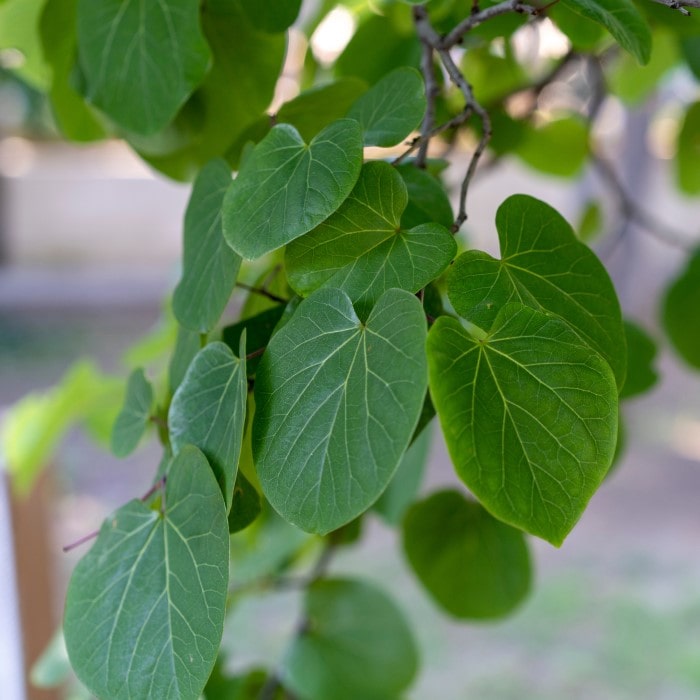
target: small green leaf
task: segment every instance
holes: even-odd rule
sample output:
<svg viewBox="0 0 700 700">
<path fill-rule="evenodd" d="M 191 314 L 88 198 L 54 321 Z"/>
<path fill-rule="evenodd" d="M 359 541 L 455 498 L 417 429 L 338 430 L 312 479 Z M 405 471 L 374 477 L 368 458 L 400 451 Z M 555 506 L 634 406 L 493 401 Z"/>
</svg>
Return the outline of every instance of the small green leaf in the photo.
<svg viewBox="0 0 700 700">
<path fill-rule="evenodd" d="M 261 514 L 261 506 L 260 497 L 256 489 L 245 477 L 240 471 L 237 475 L 233 493 L 231 509 L 228 516 L 228 521 L 229 533 L 233 534 L 246 528 Z"/>
<path fill-rule="evenodd" d="M 162 514 L 139 500 L 131 501 L 105 520 L 96 543 L 75 568 L 68 589 L 63 629 L 70 660 L 79 678 L 95 696 L 112 700 L 131 700 L 135 698 L 178 698 L 182 700 L 198 700 L 214 664 L 222 635 L 228 580 L 228 533 L 225 508 L 218 485 L 204 456 L 190 445 L 182 450 L 170 468 L 165 488 Z"/>
<path fill-rule="evenodd" d="M 597 236 L 600 232 L 603 226 L 603 214 L 600 205 L 597 201 L 591 200 L 587 202 L 580 216 L 576 231 L 579 238 L 582 242 L 587 242 Z"/>
<path fill-rule="evenodd" d="M 697 322 L 700 305 L 700 250 L 696 250 L 688 261 L 684 270 L 671 284 L 668 288 L 663 302 L 662 319 L 665 330 L 675 350 L 687 363 L 696 368 L 700 368 L 700 335 Z"/>
<path fill-rule="evenodd" d="M 502 257 L 499 261 L 480 251 L 468 251 L 457 259 L 448 276 L 448 296 L 456 312 L 483 330 L 489 329 L 499 311 L 509 302 L 518 301 L 561 316 L 588 343 L 604 357 L 613 369 L 619 387 L 623 386 L 626 369 L 625 339 L 620 308 L 613 285 L 605 269 L 593 252 L 578 240 L 569 225 L 555 210 L 539 200 L 523 195 L 510 196 L 499 208 L 496 219 Z"/>
<path fill-rule="evenodd" d="M 679 186 L 685 193 L 695 195 L 700 193 L 700 169 L 698 165 L 700 158 L 700 102 L 695 102 L 687 109 L 678 138 L 676 157 L 676 170 Z"/>
<path fill-rule="evenodd" d="M 295 22 L 300 9 L 302 0 L 276 0 L 272 3 L 255 0 L 241 0 L 242 7 L 255 27 L 260 30 L 271 33 L 283 32 Z"/>
<path fill-rule="evenodd" d="M 514 302 L 505 306 L 495 319 L 490 335 L 471 336 L 454 318 L 439 317 L 429 333 L 428 348 L 431 393 L 453 463 L 461 479 L 494 516 L 558 546 L 574 526 L 611 465 L 616 443 L 618 414 L 616 385 L 609 365 L 560 319 Z"/>
<path fill-rule="evenodd" d="M 399 609 L 382 591 L 364 582 L 337 579 L 318 581 L 309 587 L 305 600 L 306 629 L 295 640 L 283 662 L 281 677 L 283 685 L 305 700 L 386 700 L 396 698 L 408 687 L 415 676 L 418 664 L 417 650 L 411 631 Z"/>
<path fill-rule="evenodd" d="M 401 217 L 401 228 L 408 229 L 427 223 L 437 223 L 449 229 L 454 221 L 454 217 L 449 199 L 445 190 L 438 178 L 426 170 L 420 169 L 409 163 L 395 166 L 396 171 L 400 174 L 408 192 L 408 203 Z"/>
<path fill-rule="evenodd" d="M 588 154 L 588 128 L 584 122 L 577 118 L 565 118 L 549 122 L 540 127 L 527 129 L 514 152 L 526 163 L 541 172 L 562 177 L 571 177 L 580 172 Z"/>
<path fill-rule="evenodd" d="M 228 346 L 219 342 L 210 343 L 196 355 L 172 400 L 169 411 L 168 422 L 172 448 L 176 455 L 186 444 L 194 444 L 206 455 L 220 485 L 228 511 L 231 505 L 243 437 L 247 391 L 245 363 L 245 336 L 242 336 L 240 348 L 240 359 L 236 358 Z"/>
<path fill-rule="evenodd" d="M 620 394 L 620 399 L 627 399 L 646 392 L 658 381 L 658 375 L 653 365 L 657 354 L 657 346 L 653 339 L 638 325 L 626 320 L 624 324 L 628 351 L 628 369 L 625 383 Z"/>
<path fill-rule="evenodd" d="M 128 455 L 135 449 L 145 432 L 152 413 L 154 401 L 154 395 L 152 386 L 145 376 L 143 369 L 139 368 L 133 371 L 129 377 L 127 384 L 126 394 L 123 407 L 114 425 L 111 437 L 111 448 L 113 453 L 120 458 Z"/>
<path fill-rule="evenodd" d="M 229 244 L 238 254 L 247 259 L 255 259 L 290 242 L 313 228 L 335 211 L 350 193 L 359 175 L 362 162 L 362 143 L 359 125 L 353 120 L 342 119 L 333 123 L 321 132 L 307 145 L 292 126 L 283 124 L 276 126 L 253 150 L 226 194 L 223 211 L 224 233 Z"/>
<path fill-rule="evenodd" d="M 389 288 L 400 288 L 415 293 L 439 275 L 449 264 L 457 252 L 456 242 L 448 230 L 438 224 L 426 224 L 407 231 L 401 229 L 400 220 L 408 201 L 407 189 L 398 173 L 386 162 L 372 161 L 364 164 L 359 180 L 348 198 L 335 213 L 313 231 L 289 245 L 286 255 L 286 264 L 289 283 L 296 292 L 304 296 L 323 285 L 343 289 L 356 305 L 359 315 L 364 316 L 382 294 Z"/>
<path fill-rule="evenodd" d="M 398 144 L 420 125 L 426 110 L 426 99 L 424 82 L 419 72 L 413 68 L 403 67 L 391 71 L 356 101 L 350 109 L 347 116 L 358 121 L 362 127 L 365 146 L 391 147 Z"/>
<path fill-rule="evenodd" d="M 201 347 L 200 334 L 180 327 L 178 329 L 175 345 L 168 368 L 168 384 L 171 396 L 175 392 L 180 385 L 192 361 Z"/>
<path fill-rule="evenodd" d="M 222 341 L 231 348 L 238 348 L 243 332 L 247 335 L 246 343 L 249 354 L 265 349 L 285 310 L 285 304 L 279 304 L 254 316 L 225 327 L 222 332 Z M 260 356 L 249 358 L 246 368 L 248 376 L 254 376 L 260 361 Z"/>
<path fill-rule="evenodd" d="M 241 263 L 241 258 L 232 251 L 223 237 L 221 209 L 226 191 L 231 183 L 231 173 L 225 161 L 217 159 L 206 165 L 196 179 L 185 216 L 184 230 L 183 277 L 175 290 L 173 298 L 173 312 L 180 323 L 189 330 L 205 333 L 214 328 L 229 301 Z"/>
<path fill-rule="evenodd" d="M 210 52 L 200 27 L 199 16 L 200 0 L 171 0 L 164 2 L 157 0 L 79 0 L 77 26 L 80 63 L 86 79 L 86 97 L 119 125 L 138 134 L 149 134 L 164 128 L 204 76 L 210 59 Z"/>
<path fill-rule="evenodd" d="M 431 430 L 422 430 L 409 447 L 403 456 L 395 474 L 388 486 L 374 505 L 374 509 L 388 524 L 396 526 L 400 523 L 406 511 L 416 497 L 425 471 L 431 440 Z"/>
<path fill-rule="evenodd" d="M 46 0 L 8 0 L 0 6 L 0 51 L 7 49 L 13 49 L 18 52 L 21 59 L 19 65 L 12 70 L 36 89 L 44 89 L 49 83 L 49 71 L 42 54 L 42 47 L 37 29 L 39 20 Z"/>
<path fill-rule="evenodd" d="M 458 491 L 441 491 L 414 505 L 405 517 L 403 528 L 403 549 L 414 571 L 432 597 L 444 610 L 458 618 L 471 619 L 490 619 L 507 615 L 522 602 L 530 590 L 532 575 L 529 554 L 523 533 L 493 518 L 479 503 L 465 499 Z"/>
<path fill-rule="evenodd" d="M 604 26 L 621 46 L 636 57 L 639 63 L 643 65 L 648 62 L 651 54 L 652 40 L 650 28 L 631 0 L 563 0 L 564 5 L 585 17 L 595 21 Z"/>
<path fill-rule="evenodd" d="M 310 532 L 325 534 L 356 518 L 378 498 L 392 477 L 411 438 L 422 408 L 426 388 L 425 339 L 425 317 L 418 298 L 397 288 L 387 291 L 378 301 L 365 325 L 359 320 L 347 295 L 338 289 L 321 289 L 301 303 L 290 320 L 272 337 L 258 369 L 255 387 L 256 411 L 253 424 L 253 452 L 263 492 L 275 509 L 287 520 Z"/>
</svg>

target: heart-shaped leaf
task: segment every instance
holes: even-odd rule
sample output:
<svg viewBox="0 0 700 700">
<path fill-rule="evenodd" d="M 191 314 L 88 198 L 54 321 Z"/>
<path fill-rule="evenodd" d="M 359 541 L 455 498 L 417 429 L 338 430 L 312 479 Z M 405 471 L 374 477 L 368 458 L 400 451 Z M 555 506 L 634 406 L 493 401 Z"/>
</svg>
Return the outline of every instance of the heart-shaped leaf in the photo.
<svg viewBox="0 0 700 700">
<path fill-rule="evenodd" d="M 399 143 L 420 125 L 426 110 L 426 99 L 424 82 L 419 72 L 411 67 L 400 67 L 390 72 L 357 100 L 350 109 L 347 116 L 357 120 L 361 125 L 364 135 L 364 145 L 369 146 L 391 147 Z"/>
<path fill-rule="evenodd" d="M 387 291 L 379 300 L 365 324 L 360 321 L 347 295 L 338 289 L 321 289 L 301 303 L 290 320 L 272 337 L 258 369 L 255 387 L 256 411 L 253 424 L 253 448 L 260 484 L 271 505 L 288 521 L 309 532 L 328 533 L 360 515 L 378 498 L 392 477 L 419 418 L 426 390 L 425 317 L 418 298 L 398 288 Z"/>
<path fill-rule="evenodd" d="M 400 176 L 387 162 L 374 161 L 365 164 L 355 187 L 338 211 L 307 235 L 293 242 L 287 249 L 286 264 L 289 283 L 295 291 L 304 296 L 323 285 L 343 289 L 354 302 L 362 317 L 386 290 L 394 287 L 416 292 L 438 276 L 450 263 L 457 251 L 454 238 L 447 229 L 438 224 L 423 224 L 407 231 L 401 230 L 400 221 L 408 202 L 407 189 Z"/>
<path fill-rule="evenodd" d="M 183 449 L 170 466 L 160 512 L 137 499 L 122 507 L 104 522 L 96 543 L 74 570 L 67 594 L 64 631 L 70 661 L 79 678 L 95 696 L 115 700 L 139 698 L 173 698 L 197 700 L 214 665 L 222 635 L 228 580 L 228 531 L 225 508 L 218 485 L 204 456 L 192 445 Z"/>
<path fill-rule="evenodd" d="M 496 219 L 502 258 L 498 260 L 481 251 L 469 251 L 459 256 L 450 271 L 448 279 L 448 296 L 454 308 L 460 315 L 487 332 L 500 310 L 509 302 L 516 301 L 559 315 L 612 366 L 619 388 L 623 385 L 626 372 L 626 346 L 620 306 L 612 283 L 605 269 L 593 252 L 578 240 L 570 226 L 557 211 L 541 201 L 525 195 L 513 195 L 498 208 Z"/>
<path fill-rule="evenodd" d="M 231 182 L 230 169 L 224 160 L 216 159 L 205 166 L 196 179 L 185 216 L 184 235 L 183 268 L 182 278 L 173 295 L 173 311 L 180 324 L 188 329 L 202 333 L 208 332 L 216 325 L 230 298 L 242 259 L 232 251 L 223 238 L 221 210 L 225 194 Z"/>
<path fill-rule="evenodd" d="M 79 57 L 86 84 L 86 97 L 119 125 L 138 134 L 150 134 L 166 126 L 204 76 L 210 57 L 209 49 L 200 27 L 199 14 L 200 0 L 115 0 L 79 0 L 77 23 Z"/>
<path fill-rule="evenodd" d="M 223 211 L 224 233 L 229 244 L 238 254 L 247 259 L 254 259 L 283 246 L 312 229 L 333 213 L 350 193 L 359 175 L 362 162 L 362 142 L 359 124 L 355 120 L 343 119 L 332 123 L 322 131 L 307 145 L 292 125 L 281 124 L 274 127 L 246 159 L 237 178 L 231 185 L 225 197 Z"/>
<path fill-rule="evenodd" d="M 507 615 L 523 600 L 529 591 L 532 577 L 530 559 L 524 536 L 521 532 L 495 519 L 478 503 L 467 500 L 457 491 L 441 491 L 414 505 L 406 515 L 403 525 L 403 548 L 414 571 L 428 591 L 440 606 L 456 617 L 468 619 L 488 619 Z"/>
<path fill-rule="evenodd" d="M 411 682 L 417 670 L 418 662 L 417 649 L 410 630 L 401 612 L 383 591 L 367 583 L 348 580 L 332 579 L 319 581 L 310 586 L 305 596 L 305 618 L 308 622 L 306 628 L 295 640 L 283 663 L 281 674 L 282 683 L 296 695 L 307 700 L 385 700 L 397 698 Z"/>
<path fill-rule="evenodd" d="M 126 393 L 123 406 L 114 424 L 111 436 L 111 450 L 117 457 L 124 457 L 130 454 L 135 449 L 145 432 L 153 409 L 154 397 L 152 386 L 145 376 L 143 369 L 139 368 L 132 372 L 128 379 Z"/>
<path fill-rule="evenodd" d="M 220 342 L 210 343 L 195 356 L 171 402 L 168 418 L 171 445 L 176 454 L 185 444 L 193 444 L 206 455 L 220 485 L 228 511 L 231 505 L 244 431 L 247 388 L 245 361 L 245 334 L 240 343 L 240 359 L 236 358 L 228 346 Z"/>
<path fill-rule="evenodd" d="M 489 511 L 496 517 L 559 546 L 573 527 L 609 469 L 616 446 L 618 415 L 617 390 L 609 365 L 560 319 L 514 302 L 504 307 L 497 317 L 489 335 L 470 335 L 455 318 L 440 317 L 429 332 L 428 347 L 431 393 L 457 474 Z"/>
</svg>

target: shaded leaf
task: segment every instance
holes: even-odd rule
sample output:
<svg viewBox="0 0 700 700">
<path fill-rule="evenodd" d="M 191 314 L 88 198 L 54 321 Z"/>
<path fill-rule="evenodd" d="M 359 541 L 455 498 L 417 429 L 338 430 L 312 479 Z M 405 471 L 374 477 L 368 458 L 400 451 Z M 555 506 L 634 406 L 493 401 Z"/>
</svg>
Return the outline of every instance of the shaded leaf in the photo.
<svg viewBox="0 0 700 700">
<path fill-rule="evenodd" d="M 225 161 L 217 159 L 206 165 L 196 179 L 185 215 L 184 232 L 183 268 L 181 280 L 175 290 L 173 298 L 173 311 L 180 324 L 189 330 L 206 333 L 215 327 L 230 298 L 242 259 L 232 251 L 223 237 L 221 209 L 226 191 L 231 183 L 231 173 Z"/>
<path fill-rule="evenodd" d="M 232 348 L 239 348 L 242 333 L 246 333 L 247 339 L 246 343 L 248 350 L 248 354 L 260 351 L 265 349 L 271 337 L 285 310 L 285 304 L 278 304 L 270 309 L 226 327 L 222 330 L 222 341 Z M 256 372 L 261 355 L 247 360 L 246 367 L 248 376 L 253 376 Z"/>
<path fill-rule="evenodd" d="M 67 594 L 64 629 L 69 658 L 79 678 L 96 696 L 113 700 L 154 697 L 175 697 L 185 700 L 198 700 L 214 664 L 222 635 L 228 580 L 228 533 L 225 508 L 218 485 L 203 454 L 189 445 L 176 458 L 169 471 L 163 502 L 165 509 L 162 513 L 137 500 L 127 503 L 104 522 L 97 541 L 73 571 Z"/>
<path fill-rule="evenodd" d="M 180 385 L 193 359 L 201 348 L 200 334 L 179 327 L 177 334 L 175 346 L 168 368 L 168 384 L 172 396 Z"/>
<path fill-rule="evenodd" d="M 129 377 L 127 384 L 126 394 L 123 407 L 114 425 L 111 437 L 111 450 L 117 457 L 125 457 L 135 449 L 145 432 L 151 416 L 154 404 L 154 394 L 152 386 L 145 376 L 143 369 L 139 368 L 133 371 Z"/>
<path fill-rule="evenodd" d="M 302 0 L 276 0 L 272 3 L 255 0 L 241 0 L 241 4 L 249 18 L 256 28 L 266 32 L 275 33 L 282 32 L 294 23 L 300 10 Z"/>
<path fill-rule="evenodd" d="M 400 288 L 415 293 L 435 278 L 446 268 L 457 252 L 456 242 L 448 230 L 438 224 L 424 224 L 407 231 L 401 229 L 400 220 L 408 201 L 407 190 L 399 174 L 387 163 L 372 160 L 364 165 L 356 186 L 338 211 L 307 235 L 298 239 L 287 247 L 286 264 L 290 286 L 304 296 L 324 285 L 344 290 L 354 302 L 360 316 L 364 316 L 376 301 L 388 288 Z"/>
<path fill-rule="evenodd" d="M 480 251 L 468 251 L 457 259 L 448 276 L 448 296 L 455 310 L 462 316 L 484 330 L 489 329 L 499 311 L 510 301 L 518 301 L 561 316 L 588 343 L 604 357 L 613 369 L 619 388 L 624 382 L 626 367 L 625 339 L 619 303 L 612 283 L 605 269 L 593 252 L 578 240 L 567 222 L 552 208 L 536 199 L 523 195 L 510 196 L 499 208 L 496 219 L 502 257 L 499 261 Z"/>
<path fill-rule="evenodd" d="M 288 323 L 272 338 L 258 369 L 255 388 L 256 411 L 253 424 L 253 452 L 264 495 L 285 519 L 307 531 L 326 534 L 360 515 L 374 502 L 388 484 L 411 437 L 421 410 L 426 387 L 425 340 L 425 317 L 417 297 L 396 288 L 383 294 L 364 325 L 358 318 L 347 295 L 336 289 L 321 289 L 301 303 Z"/>
<path fill-rule="evenodd" d="M 418 666 L 417 649 L 410 630 L 399 609 L 381 590 L 363 582 L 337 579 L 317 581 L 308 588 L 305 600 L 305 613 L 308 624 L 304 632 L 295 639 L 283 662 L 281 674 L 283 685 L 306 700 L 358 700 L 386 700 L 397 697 L 412 681 Z"/>
<path fill-rule="evenodd" d="M 440 317 L 429 332 L 428 349 L 431 393 L 453 463 L 461 479 L 494 516 L 558 546 L 574 526 L 611 465 L 616 443 L 618 410 L 615 381 L 608 364 L 560 319 L 514 302 L 505 306 L 496 317 L 490 335 L 470 335 L 454 318 Z"/>
<path fill-rule="evenodd" d="M 291 125 L 277 125 L 253 150 L 226 194 L 223 211 L 224 233 L 230 246 L 245 259 L 253 259 L 282 246 L 312 229 L 336 210 L 351 191 L 359 175 L 362 161 L 361 135 L 359 125 L 353 120 L 339 120 L 324 129 L 307 145 Z"/>
<path fill-rule="evenodd" d="M 532 580 L 530 559 L 524 536 L 521 532 L 495 519 L 478 503 L 465 499 L 459 492 L 446 490 L 434 494 L 412 507 L 406 516 L 403 526 L 403 549 L 414 571 L 431 596 L 442 608 L 455 617 L 469 619 L 487 619 L 505 616 L 520 604 L 529 592 Z"/>
<path fill-rule="evenodd" d="M 245 363 L 245 336 L 240 345 L 240 359 L 236 358 L 229 347 L 220 342 L 210 343 L 196 355 L 171 402 L 168 418 L 171 445 L 176 455 L 186 444 L 194 444 L 205 454 L 220 485 L 226 505 L 226 510 L 230 510 L 243 437 L 247 391 Z"/>
<path fill-rule="evenodd" d="M 658 375 L 653 365 L 657 354 L 657 346 L 653 339 L 638 325 L 626 320 L 624 324 L 628 351 L 628 369 L 625 383 L 620 393 L 620 399 L 625 399 L 633 397 L 648 391 L 658 381 Z"/>
<path fill-rule="evenodd" d="M 166 3 L 152 0 L 79 0 L 77 24 L 78 44 L 81 67 L 86 81 L 86 97 L 119 125 L 138 134 L 150 134 L 166 126 L 204 76 L 211 55 L 200 27 L 198 0 L 170 0 Z"/>
<path fill-rule="evenodd" d="M 454 217 L 451 205 L 445 189 L 437 177 L 425 170 L 417 168 L 412 164 L 402 164 L 395 167 L 406 186 L 408 197 L 408 203 L 401 217 L 401 228 L 408 229 L 427 223 L 437 223 L 449 229 L 453 225 Z"/>
<path fill-rule="evenodd" d="M 228 516 L 228 521 L 229 533 L 235 533 L 247 528 L 260 515 L 261 509 L 260 497 L 256 489 L 245 477 L 240 471 L 237 475 L 233 492 L 231 509 Z"/>
</svg>

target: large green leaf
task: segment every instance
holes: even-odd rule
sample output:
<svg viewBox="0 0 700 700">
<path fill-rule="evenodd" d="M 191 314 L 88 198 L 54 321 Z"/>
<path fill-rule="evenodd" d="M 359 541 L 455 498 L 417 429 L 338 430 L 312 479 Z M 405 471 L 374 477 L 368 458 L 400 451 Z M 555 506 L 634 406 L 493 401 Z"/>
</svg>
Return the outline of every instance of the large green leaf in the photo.
<svg viewBox="0 0 700 700">
<path fill-rule="evenodd" d="M 143 369 L 139 368 L 133 371 L 129 377 L 127 384 L 126 394 L 123 407 L 113 427 L 111 438 L 111 445 L 112 451 L 116 456 L 123 457 L 128 455 L 135 449 L 145 432 L 152 414 L 154 399 L 154 395 L 152 386 L 145 376 Z"/>
<path fill-rule="evenodd" d="M 623 386 L 626 370 L 625 338 L 620 308 L 613 285 L 605 269 L 593 252 L 578 240 L 570 226 L 555 210 L 539 200 L 523 195 L 510 196 L 499 208 L 496 219 L 502 257 L 499 261 L 480 251 L 468 251 L 457 259 L 448 276 L 448 295 L 455 311 L 487 332 L 496 316 L 506 303 L 515 300 L 558 315 L 573 327 L 579 335 L 604 357 L 613 369 L 619 387 Z"/>
<path fill-rule="evenodd" d="M 700 169 L 698 165 L 700 157 L 700 102 L 696 102 L 688 107 L 678 137 L 676 157 L 676 169 L 679 187 L 686 193 L 695 195 L 700 193 Z"/>
<path fill-rule="evenodd" d="M 653 364 L 657 354 L 657 346 L 653 339 L 638 325 L 626 320 L 624 324 L 628 351 L 628 369 L 625 383 L 620 394 L 620 399 L 625 399 L 633 397 L 648 391 L 658 381 L 658 375 Z"/>
<path fill-rule="evenodd" d="M 135 499 L 106 519 L 95 544 L 74 570 L 68 590 L 64 622 L 66 644 L 73 668 L 87 688 L 98 697 L 113 700 L 131 700 L 135 698 L 177 698 L 181 700 L 197 700 L 214 665 L 222 635 L 228 580 L 228 530 L 223 499 L 206 459 L 194 446 L 183 449 L 170 467 L 162 501 L 163 512 Z"/>
<path fill-rule="evenodd" d="M 215 327 L 230 298 L 240 266 L 241 258 L 232 251 L 223 237 L 221 209 L 226 191 L 231 182 L 231 173 L 225 161 L 217 159 L 208 164 L 200 173 L 195 182 L 185 216 L 184 231 L 183 276 L 174 293 L 173 300 L 173 311 L 177 319 L 185 328 L 203 333 L 209 331 Z"/>
<path fill-rule="evenodd" d="M 698 309 L 700 309 L 700 250 L 696 250 L 689 260 L 685 268 L 678 278 L 674 280 L 667 290 L 663 304 L 662 319 L 667 334 L 675 350 L 687 363 L 696 368 L 700 368 L 700 333 L 698 333 Z"/>
<path fill-rule="evenodd" d="M 204 76 L 210 59 L 210 51 L 200 28 L 198 0 L 79 0 L 77 25 L 80 62 L 86 81 L 86 97 L 119 125 L 138 134 L 149 134 L 163 128 L 175 115 L 177 111 Z"/>
<path fill-rule="evenodd" d="M 360 127 L 356 121 L 344 119 L 330 124 L 307 145 L 293 126 L 282 124 L 276 126 L 253 150 L 226 194 L 223 212 L 224 232 L 229 245 L 245 259 L 255 259 L 290 242 L 315 227 L 335 211 L 350 193 L 359 175 L 362 162 L 362 144 Z"/>
<path fill-rule="evenodd" d="M 46 0 L 8 0 L 0 6 L 0 51 L 7 49 L 14 49 L 22 56 L 18 66 L 12 70 L 36 88 L 41 90 L 49 84 L 49 71 L 42 54 L 42 48 L 39 35 L 37 30 L 40 17 Z"/>
<path fill-rule="evenodd" d="M 457 251 L 454 238 L 446 228 L 438 224 L 426 224 L 407 231 L 401 229 L 400 220 L 408 201 L 407 189 L 398 173 L 386 162 L 372 161 L 364 164 L 359 180 L 348 198 L 337 211 L 313 231 L 289 244 L 286 255 L 286 264 L 289 283 L 299 294 L 306 295 L 323 285 L 343 289 L 354 302 L 361 316 L 365 314 L 388 288 L 401 288 L 415 293 L 438 276 L 450 263 Z"/>
<path fill-rule="evenodd" d="M 529 555 L 523 533 L 495 519 L 478 503 L 465 499 L 459 492 L 450 490 L 436 493 L 412 507 L 404 519 L 403 528 L 403 548 L 415 573 L 437 603 L 454 617 L 472 619 L 488 619 L 507 615 L 525 598 L 530 588 L 532 575 Z"/>
<path fill-rule="evenodd" d="M 380 298 L 365 324 L 360 321 L 346 293 L 331 288 L 318 291 L 301 303 L 290 320 L 272 338 L 260 364 L 255 385 L 256 411 L 253 426 L 253 448 L 258 474 L 264 493 L 272 505 L 285 519 L 308 531 L 324 534 L 343 525 L 365 511 L 386 488 L 411 437 L 421 411 L 426 388 L 425 317 L 418 298 L 402 290 L 390 289 Z"/>
<path fill-rule="evenodd" d="M 563 0 L 564 5 L 569 7 L 579 14 L 604 26 L 621 46 L 636 57 L 640 64 L 645 64 L 649 61 L 652 45 L 651 31 L 648 24 L 639 12 L 631 0 Z"/>
<path fill-rule="evenodd" d="M 231 505 L 243 437 L 247 391 L 247 384 L 245 364 L 245 335 L 240 344 L 240 359 L 236 358 L 228 346 L 219 342 L 210 343 L 195 356 L 182 382 L 173 397 L 169 410 L 168 421 L 171 445 L 176 454 L 187 444 L 194 444 L 206 455 L 220 485 L 228 511 Z"/>
<path fill-rule="evenodd" d="M 304 700 L 394 700 L 411 683 L 418 666 L 417 649 L 410 630 L 401 612 L 382 591 L 364 582 L 334 579 L 316 582 L 309 587 L 305 600 L 305 615 L 308 623 L 302 633 L 297 637 L 282 664 L 281 677 L 283 685 Z"/>
<path fill-rule="evenodd" d="M 426 110 L 426 99 L 424 82 L 419 72 L 411 67 L 402 67 L 390 72 L 357 100 L 350 109 L 347 116 L 357 120 L 363 129 L 365 146 L 391 147 L 399 143 L 420 125 Z"/>
<path fill-rule="evenodd" d="M 255 27 L 263 31 L 274 33 L 283 31 L 293 24 L 299 12 L 302 0 L 276 0 L 272 3 L 258 0 L 241 0 L 242 7 Z"/>
<path fill-rule="evenodd" d="M 609 468 L 615 450 L 618 415 L 616 385 L 609 365 L 560 319 L 514 302 L 505 306 L 497 316 L 489 335 L 470 335 L 455 318 L 440 317 L 429 332 L 428 347 L 431 393 L 456 472 L 480 501 L 496 517 L 559 546 L 578 519 Z"/>
</svg>

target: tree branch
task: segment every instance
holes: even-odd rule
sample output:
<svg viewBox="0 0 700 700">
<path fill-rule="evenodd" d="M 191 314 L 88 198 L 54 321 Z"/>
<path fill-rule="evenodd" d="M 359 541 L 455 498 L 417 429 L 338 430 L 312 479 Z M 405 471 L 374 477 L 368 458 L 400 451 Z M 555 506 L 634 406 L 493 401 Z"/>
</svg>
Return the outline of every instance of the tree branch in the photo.
<svg viewBox="0 0 700 700">
<path fill-rule="evenodd" d="M 426 93 L 426 110 L 421 127 L 418 152 L 415 163 L 418 168 L 425 168 L 428 150 L 432 132 L 434 128 L 436 105 L 436 100 L 439 94 L 440 89 L 435 78 L 433 58 L 434 56 L 434 50 L 431 44 L 425 41 L 422 48 L 421 70 L 424 78 Z M 414 21 L 419 22 L 418 17 L 414 11 Z"/>
</svg>

